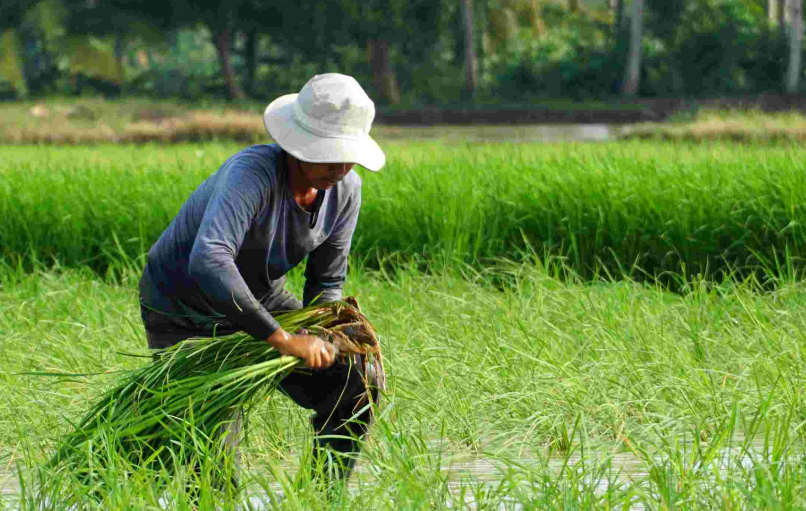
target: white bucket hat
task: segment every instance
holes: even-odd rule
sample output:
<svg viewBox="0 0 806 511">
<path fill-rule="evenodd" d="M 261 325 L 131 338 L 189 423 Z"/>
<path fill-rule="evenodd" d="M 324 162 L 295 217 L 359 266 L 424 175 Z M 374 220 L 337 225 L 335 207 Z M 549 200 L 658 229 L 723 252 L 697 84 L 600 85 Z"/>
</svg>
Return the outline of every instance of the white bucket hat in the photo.
<svg viewBox="0 0 806 511">
<path fill-rule="evenodd" d="M 287 152 L 302 161 L 316 163 L 356 163 L 372 171 L 377 171 L 385 165 L 385 156 L 379 145 L 368 135 L 375 115 L 374 103 L 353 77 L 336 73 L 329 73 L 315 76 L 304 85 L 299 94 L 282 95 L 267 106 L 263 116 L 265 128 L 274 141 Z"/>
</svg>

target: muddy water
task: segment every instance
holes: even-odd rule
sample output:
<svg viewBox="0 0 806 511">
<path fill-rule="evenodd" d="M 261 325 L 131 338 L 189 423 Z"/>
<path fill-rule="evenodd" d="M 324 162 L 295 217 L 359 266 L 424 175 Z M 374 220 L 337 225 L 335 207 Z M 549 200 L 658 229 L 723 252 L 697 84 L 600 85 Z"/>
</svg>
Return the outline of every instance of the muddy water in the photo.
<svg viewBox="0 0 806 511">
<path fill-rule="evenodd" d="M 616 139 L 622 133 L 629 129 L 628 125 L 590 124 L 545 124 L 543 125 L 495 125 L 467 126 L 381 126 L 373 127 L 373 136 L 382 140 L 435 140 L 464 143 L 469 142 L 531 142 L 604 141 Z"/>
<path fill-rule="evenodd" d="M 19 482 L 15 475 L 5 472 L 0 472 L 0 495 L 12 493 L 17 493 L 19 490 Z"/>
</svg>

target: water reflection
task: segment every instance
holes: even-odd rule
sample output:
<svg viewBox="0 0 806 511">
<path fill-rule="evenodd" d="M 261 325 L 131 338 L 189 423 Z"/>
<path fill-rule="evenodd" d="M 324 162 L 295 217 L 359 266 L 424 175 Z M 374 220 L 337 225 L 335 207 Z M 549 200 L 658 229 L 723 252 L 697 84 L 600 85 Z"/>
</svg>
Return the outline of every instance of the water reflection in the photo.
<svg viewBox="0 0 806 511">
<path fill-rule="evenodd" d="M 14 475 L 6 473 L 0 472 L 0 495 L 9 494 L 15 494 L 19 492 L 20 487 L 18 479 Z"/>
<path fill-rule="evenodd" d="M 624 125 L 596 124 L 546 124 L 542 125 L 489 125 L 467 126 L 374 126 L 372 132 L 373 137 L 383 140 L 436 140 L 459 143 L 466 142 L 563 142 L 574 141 L 589 142 L 613 140 L 628 128 Z"/>
<path fill-rule="evenodd" d="M 672 461 L 660 454 L 647 459 L 628 452 L 613 453 L 588 452 L 583 456 L 576 452 L 566 456 L 558 456 L 527 458 L 447 456 L 439 455 L 442 462 L 440 469 L 447 482 L 451 497 L 445 503 L 447 507 L 467 509 L 490 508 L 489 503 L 476 502 L 472 489 L 485 488 L 492 490 L 502 481 L 511 480 L 513 484 L 524 486 L 527 494 L 541 491 L 540 478 L 546 475 L 560 486 L 567 483 L 601 495 L 608 491 L 610 485 L 627 488 L 637 484 L 647 489 L 647 482 L 653 469 L 674 471 Z M 737 441 L 730 447 L 719 449 L 712 458 L 713 462 L 704 467 L 698 456 L 691 456 L 690 446 L 681 446 L 684 450 L 673 462 L 682 463 L 684 472 L 696 475 L 698 482 L 724 483 L 722 476 L 735 469 L 746 469 L 773 464 L 769 450 L 762 441 L 747 444 Z M 280 484 L 269 484 L 266 492 L 253 492 L 245 497 L 243 509 L 274 509 L 273 503 L 284 500 Z M 19 482 L 13 474 L 0 472 L 0 502 L 2 509 L 19 509 L 18 496 L 20 489 Z M 355 494 L 363 487 L 374 484 L 381 468 L 366 462 L 359 464 L 350 487 Z M 505 494 L 500 499 L 498 509 L 516 510 L 527 509 L 531 505 L 518 502 L 515 498 Z M 799 451 L 783 458 L 782 463 L 803 463 L 803 453 Z M 299 467 L 290 463 L 283 463 L 280 468 L 288 474 L 295 473 Z M 641 510 L 645 507 L 636 501 L 628 509 Z M 164 510 L 171 507 L 170 502 L 162 501 Z M 521 476 L 512 480 L 513 472 Z M 747 447 L 734 447 L 741 444 Z"/>
</svg>

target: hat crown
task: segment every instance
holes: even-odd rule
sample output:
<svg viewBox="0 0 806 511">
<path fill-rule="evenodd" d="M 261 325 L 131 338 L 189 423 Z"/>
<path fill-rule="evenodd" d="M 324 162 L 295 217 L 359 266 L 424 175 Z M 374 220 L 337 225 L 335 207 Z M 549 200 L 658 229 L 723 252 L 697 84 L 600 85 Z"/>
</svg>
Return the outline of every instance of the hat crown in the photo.
<svg viewBox="0 0 806 511">
<path fill-rule="evenodd" d="M 306 83 L 297 97 L 294 106 L 294 120 L 304 129 L 316 135 L 329 138 L 344 138 L 357 139 L 368 135 L 375 115 L 374 103 L 355 79 L 349 76 L 336 73 L 329 73 L 315 76 Z"/>
</svg>

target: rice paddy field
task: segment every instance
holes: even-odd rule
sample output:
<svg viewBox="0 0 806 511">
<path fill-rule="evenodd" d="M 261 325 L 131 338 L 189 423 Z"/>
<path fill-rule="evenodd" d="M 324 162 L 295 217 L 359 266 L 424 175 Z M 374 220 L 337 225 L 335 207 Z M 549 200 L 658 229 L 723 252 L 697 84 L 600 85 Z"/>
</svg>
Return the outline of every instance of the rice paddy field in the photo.
<svg viewBox="0 0 806 511">
<path fill-rule="evenodd" d="M 798 145 L 626 141 L 596 144 L 451 144 L 395 141 L 385 144 L 389 165 L 377 174 L 362 171 L 363 203 L 345 295 L 355 295 L 380 336 L 389 380 L 375 426 L 347 490 L 326 500 L 298 470 L 310 440 L 306 412 L 278 393 L 252 413 L 244 455 L 243 494 L 211 494 L 202 509 L 806 509 L 806 284 L 803 279 L 806 250 L 806 151 Z M 58 441 L 123 371 L 145 363 L 127 353 L 146 353 L 136 288 L 144 254 L 193 189 L 241 145 L 223 142 L 181 145 L 3 146 L 0 159 L 0 435 L 0 509 L 193 509 L 181 479 L 128 466 L 121 460 L 105 460 L 105 491 L 92 497 L 76 481 L 41 470 Z M 88 375 L 57 379 L 25 374 L 49 371 Z M 299 293 L 304 282 L 296 269 L 288 284 Z M 44 479 L 60 490 L 43 494 L 35 485 Z M 155 492 L 154 478 L 162 478 L 168 490 Z"/>
</svg>

